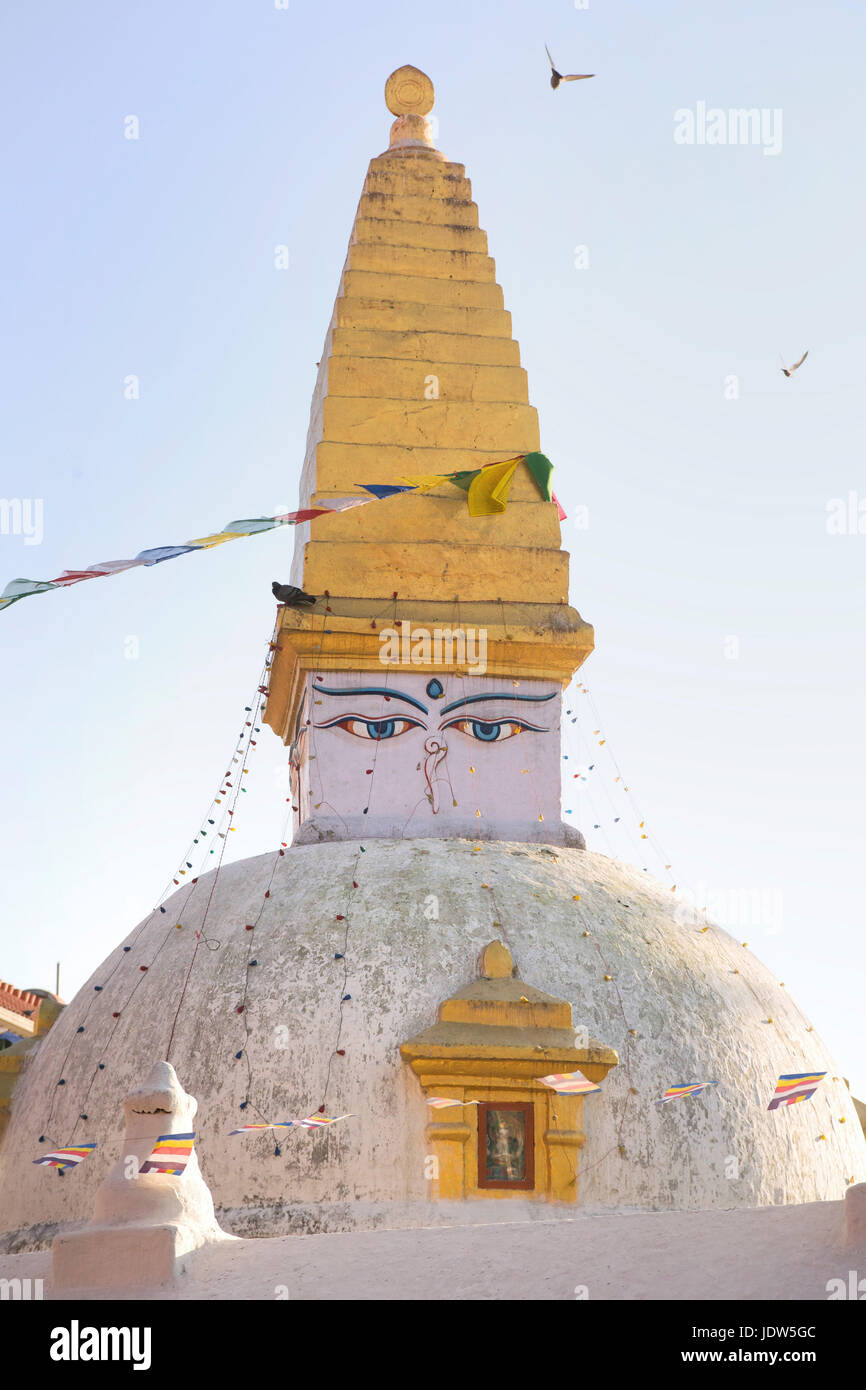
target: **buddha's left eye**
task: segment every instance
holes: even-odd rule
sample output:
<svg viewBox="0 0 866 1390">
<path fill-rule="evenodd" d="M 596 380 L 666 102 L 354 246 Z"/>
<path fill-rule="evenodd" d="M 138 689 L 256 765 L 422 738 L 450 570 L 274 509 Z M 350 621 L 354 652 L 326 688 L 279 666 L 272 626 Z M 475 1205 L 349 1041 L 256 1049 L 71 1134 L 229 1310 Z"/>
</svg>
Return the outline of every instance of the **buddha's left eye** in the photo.
<svg viewBox="0 0 866 1390">
<path fill-rule="evenodd" d="M 356 737 L 369 740 L 380 741 L 397 737 L 414 727 L 423 727 L 420 722 L 413 719 L 395 716 L 387 719 L 366 720 L 355 716 L 347 716 L 318 727 L 325 728 L 340 728 Z"/>
<path fill-rule="evenodd" d="M 477 740 L 488 742 L 503 741 L 525 731 L 539 731 L 537 727 L 516 719 L 506 719 L 495 721 L 484 721 L 476 719 L 459 718 L 444 727 L 453 728 Z"/>
</svg>

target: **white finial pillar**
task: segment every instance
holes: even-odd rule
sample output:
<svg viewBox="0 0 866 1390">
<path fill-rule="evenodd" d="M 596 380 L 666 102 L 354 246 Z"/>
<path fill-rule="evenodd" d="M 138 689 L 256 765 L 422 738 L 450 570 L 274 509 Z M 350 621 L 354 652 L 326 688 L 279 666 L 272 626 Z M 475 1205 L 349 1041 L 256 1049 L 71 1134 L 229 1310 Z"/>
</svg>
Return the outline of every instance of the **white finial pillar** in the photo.
<svg viewBox="0 0 866 1390">
<path fill-rule="evenodd" d="M 111 1290 L 154 1287 L 170 1283 L 178 1271 L 180 1258 L 206 1243 L 234 1239 L 217 1225 L 212 1196 L 202 1176 L 194 1148 L 184 1171 L 179 1174 L 155 1173 L 141 1174 L 140 1168 L 161 1135 L 192 1132 L 198 1103 L 184 1089 L 170 1063 L 158 1061 L 142 1083 L 124 1098 L 125 1134 L 120 1155 L 96 1194 L 93 1221 L 82 1230 L 56 1236 L 52 1248 L 52 1291 Z"/>
</svg>

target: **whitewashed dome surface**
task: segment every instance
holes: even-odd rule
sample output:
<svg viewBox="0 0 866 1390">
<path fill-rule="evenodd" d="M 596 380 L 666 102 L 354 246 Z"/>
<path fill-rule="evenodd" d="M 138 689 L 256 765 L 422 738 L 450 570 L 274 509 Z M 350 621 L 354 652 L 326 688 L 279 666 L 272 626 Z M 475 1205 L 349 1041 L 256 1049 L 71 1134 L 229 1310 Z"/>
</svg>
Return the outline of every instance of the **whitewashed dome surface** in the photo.
<svg viewBox="0 0 866 1390">
<path fill-rule="evenodd" d="M 200 946 L 169 1055 L 184 1086 L 199 1102 L 196 1146 L 223 1227 L 245 1235 L 570 1215 L 575 1208 L 516 1198 L 433 1204 L 424 1174 L 428 1112 L 418 1081 L 400 1057 L 399 1046 L 435 1022 L 438 1004 L 477 977 L 480 951 L 495 937 L 509 945 L 521 980 L 573 1003 L 574 1022 L 621 1056 L 598 1094 L 585 1100 L 579 1198 L 581 1207 L 720 1208 L 839 1199 L 850 1180 L 866 1180 L 866 1144 L 840 1070 L 784 989 L 750 951 L 720 928 L 675 920 L 675 898 L 647 874 L 588 851 L 488 842 L 476 853 L 470 840 L 381 840 L 368 842 L 294 846 L 280 859 L 256 930 L 245 1014 L 239 1015 L 250 936 L 274 865 L 271 853 L 222 868 L 205 927 L 211 948 Z M 186 911 L 184 888 L 113 951 L 59 1018 L 18 1082 L 0 1154 L 0 1211 L 8 1249 L 44 1241 L 61 1225 L 90 1219 L 95 1190 L 121 1151 L 123 1097 L 164 1054 L 212 878 L 203 875 Z M 276 1158 L 272 1135 L 228 1138 L 229 1130 L 262 1117 L 239 1106 L 248 1093 L 247 1062 L 234 1056 L 245 1045 L 252 1072 L 251 1098 L 270 1121 L 306 1116 L 321 1104 L 329 1060 L 328 1114 L 357 1114 L 326 1132 L 290 1132 Z M 97 1138 L 96 1153 L 59 1181 L 55 1170 L 33 1165 L 40 1132 L 62 1144 L 74 1139 Z M 778 1073 L 811 1070 L 829 1072 L 813 1101 L 767 1112 Z M 697 1098 L 656 1105 L 666 1086 L 702 1080 L 719 1084 Z M 348 912 L 348 1001 L 336 1057 L 343 964 L 333 956 L 342 949 Z M 65 1080 L 49 1127 L 46 1117 L 61 1074 Z"/>
</svg>

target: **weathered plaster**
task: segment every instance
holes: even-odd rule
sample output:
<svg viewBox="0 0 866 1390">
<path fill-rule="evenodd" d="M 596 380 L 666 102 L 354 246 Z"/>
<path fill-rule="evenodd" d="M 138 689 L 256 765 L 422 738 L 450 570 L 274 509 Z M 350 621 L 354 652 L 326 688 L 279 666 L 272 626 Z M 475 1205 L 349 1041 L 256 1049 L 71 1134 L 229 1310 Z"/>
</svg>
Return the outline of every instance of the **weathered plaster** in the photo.
<svg viewBox="0 0 866 1390">
<path fill-rule="evenodd" d="M 244 927 L 257 916 L 274 862 L 268 854 L 222 870 L 206 927 L 218 950 L 199 950 L 170 1058 L 199 1102 L 197 1156 L 225 1227 L 255 1233 L 478 1219 L 484 1203 L 455 1204 L 452 1215 L 434 1212 L 424 1176 L 426 1109 L 417 1079 L 400 1057 L 399 1046 L 435 1023 L 438 1004 L 477 977 L 479 953 L 495 935 L 507 943 L 522 979 L 573 1004 L 575 1022 L 616 1050 L 621 1060 L 584 1108 L 586 1144 L 581 1154 L 580 1207 L 723 1208 L 839 1199 L 851 1178 L 866 1180 L 866 1144 L 840 1070 L 789 996 L 757 959 L 723 930 L 679 923 L 670 892 L 641 872 L 587 852 L 464 840 L 371 841 L 359 855 L 357 842 L 293 847 L 280 861 L 254 939 L 255 958 L 245 1016 L 251 1028 L 252 1099 L 272 1119 L 310 1114 L 325 1099 L 331 1113 L 358 1113 L 329 1132 L 291 1134 L 277 1159 L 269 1138 L 228 1138 L 247 1092 L 247 1063 L 233 1058 L 245 1044 L 244 1017 L 237 1015 L 250 937 Z M 205 876 L 185 913 L 186 891 L 125 941 L 92 976 L 47 1035 L 17 1085 L 1 1150 L 0 1211 L 9 1230 L 79 1220 L 89 1217 L 96 1189 L 121 1151 L 120 1102 L 140 1077 L 143 1060 L 163 1054 L 210 885 Z M 67 1048 L 66 1080 L 50 1130 L 59 1141 L 83 1136 L 74 1126 L 88 1085 L 88 1130 L 101 1139 L 97 1152 L 65 1179 L 32 1163 Z M 813 1102 L 767 1112 L 777 1073 L 814 1068 L 829 1071 Z M 691 1079 L 715 1079 L 720 1085 L 694 1099 L 657 1107 L 665 1086 Z M 342 949 L 348 912 L 348 972 L 340 1058 L 334 1053 L 342 988 Z M 549 1216 L 559 1208 L 508 1199 L 508 1211 Z M 117 968 L 100 994 L 92 988 Z M 150 969 L 134 993 L 142 962 Z"/>
</svg>

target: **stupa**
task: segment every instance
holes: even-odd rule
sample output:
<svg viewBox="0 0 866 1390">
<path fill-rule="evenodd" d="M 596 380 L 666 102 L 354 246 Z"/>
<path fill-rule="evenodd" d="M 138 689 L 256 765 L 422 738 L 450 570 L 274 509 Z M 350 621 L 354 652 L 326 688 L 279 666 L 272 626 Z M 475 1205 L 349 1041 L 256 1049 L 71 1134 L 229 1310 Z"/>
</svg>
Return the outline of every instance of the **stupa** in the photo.
<svg viewBox="0 0 866 1390">
<path fill-rule="evenodd" d="M 539 452 L 539 425 L 465 171 L 435 149 L 426 117 L 434 104 L 432 82 L 415 68 L 401 68 L 386 83 L 392 141 L 369 165 L 320 366 L 301 482 L 301 506 L 380 493 L 382 499 L 299 526 L 291 581 L 316 597 L 314 605 L 279 609 L 265 720 L 288 747 L 295 823 L 292 846 L 202 875 L 138 925 L 99 967 L 44 1039 L 17 1083 L 1 1151 L 0 1202 L 9 1247 L 24 1248 L 90 1216 L 95 1192 L 120 1153 L 120 1103 L 156 1058 L 167 1057 L 199 1103 L 196 1152 L 222 1227 L 239 1235 L 541 1218 L 585 1207 L 724 1208 L 835 1199 L 866 1176 L 866 1145 L 841 1073 L 811 1025 L 766 967 L 723 930 L 677 911 L 667 884 L 587 849 L 560 814 L 561 694 L 593 647 L 593 631 L 568 604 L 568 562 Z M 49 1114 L 51 1143 L 98 1137 L 99 1149 L 62 1182 L 32 1161 Z M 813 1100 L 768 1111 L 780 1073 L 826 1072 Z M 345 1118 L 319 1129 L 229 1136 L 241 1123 L 316 1115 Z M 559 1095 L 541 1078 L 579 1071 L 598 1091 Z M 716 1082 L 693 1100 L 658 1105 L 670 1085 Z M 469 507 L 479 477 L 489 505 Z"/>
</svg>

